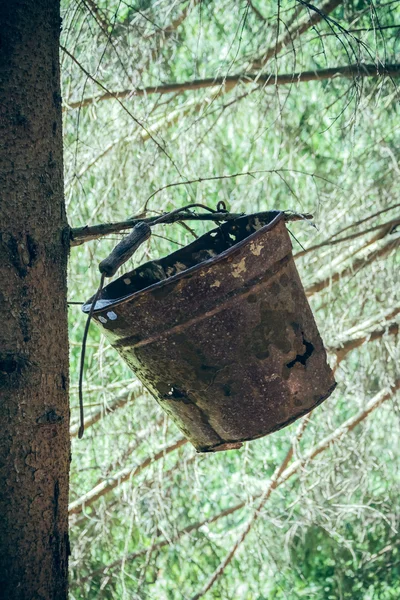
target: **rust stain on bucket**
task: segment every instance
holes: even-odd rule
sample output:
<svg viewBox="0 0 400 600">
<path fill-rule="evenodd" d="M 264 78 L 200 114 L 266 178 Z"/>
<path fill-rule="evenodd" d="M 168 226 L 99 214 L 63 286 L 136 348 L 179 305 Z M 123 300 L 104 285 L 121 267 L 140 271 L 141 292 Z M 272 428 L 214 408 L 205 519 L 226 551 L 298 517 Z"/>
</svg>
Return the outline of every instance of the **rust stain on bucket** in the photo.
<svg viewBox="0 0 400 600">
<path fill-rule="evenodd" d="M 313 409 L 331 394 L 336 384 L 318 331 L 293 259 L 291 243 L 281 211 L 244 216 L 227 222 L 178 251 L 162 259 L 149 262 L 124 275 L 104 288 L 93 317 L 113 345 L 159 403 L 199 452 L 218 451 L 240 447 L 243 441 L 255 439 L 282 428 Z M 90 299 L 82 309 L 89 312 Z"/>
</svg>

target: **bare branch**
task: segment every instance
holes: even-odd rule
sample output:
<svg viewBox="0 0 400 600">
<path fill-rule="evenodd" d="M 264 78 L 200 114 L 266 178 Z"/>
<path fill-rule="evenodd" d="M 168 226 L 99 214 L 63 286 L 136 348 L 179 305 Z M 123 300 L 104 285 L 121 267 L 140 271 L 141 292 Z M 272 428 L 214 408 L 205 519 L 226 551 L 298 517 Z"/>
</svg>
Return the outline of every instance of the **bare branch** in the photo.
<svg viewBox="0 0 400 600">
<path fill-rule="evenodd" d="M 395 238 L 387 241 L 384 245 L 365 256 L 355 260 L 343 270 L 337 271 L 325 278 L 314 283 L 305 289 L 307 296 L 311 296 L 327 288 L 332 284 L 337 282 L 343 278 L 356 273 L 376 260 L 382 258 L 399 246 L 400 240 L 400 235 Z"/>
<path fill-rule="evenodd" d="M 199 90 L 206 88 L 220 88 L 215 91 L 229 92 L 240 84 L 244 85 L 251 84 L 261 87 L 288 85 L 313 81 L 320 81 L 338 78 L 348 78 L 371 77 L 375 78 L 387 76 L 393 78 L 400 76 L 400 64 L 389 64 L 385 66 L 372 64 L 364 64 L 360 63 L 346 66 L 340 66 L 317 70 L 302 71 L 278 75 L 274 73 L 261 74 L 245 73 L 231 76 L 199 79 L 190 81 L 152 86 L 144 88 L 128 89 L 120 91 L 110 91 L 98 96 L 85 98 L 75 102 L 71 102 L 63 109 L 65 110 L 85 107 L 105 100 L 143 97 L 155 94 L 173 94 Z"/>
<path fill-rule="evenodd" d="M 199 600 L 213 585 L 218 578 L 222 575 L 226 568 L 232 560 L 238 549 L 244 541 L 247 536 L 250 532 L 255 522 L 260 515 L 263 508 L 273 491 L 278 485 L 279 479 L 281 478 L 293 456 L 295 445 L 299 442 L 310 419 L 310 414 L 301 421 L 295 437 L 285 457 L 280 466 L 276 469 L 265 490 L 262 495 L 258 506 L 251 517 L 248 521 L 246 526 L 231 549 L 214 572 L 208 581 L 203 587 L 200 592 L 193 596 L 191 600 Z"/>
<path fill-rule="evenodd" d="M 172 21 L 163 31 L 165 37 L 170 37 L 178 28 L 185 20 L 190 12 L 199 4 L 201 0 L 191 0 L 181 14 Z"/>
<path fill-rule="evenodd" d="M 261 12 L 254 4 L 251 0 L 247 0 L 247 4 L 254 14 L 256 15 L 257 19 L 266 24 L 267 20 L 263 15 Z"/>
<path fill-rule="evenodd" d="M 291 169 L 273 169 L 265 170 L 258 170 L 235 173 L 235 174 L 206 177 L 202 177 L 190 180 L 185 180 L 171 183 L 164 186 L 153 192 L 146 201 L 144 210 L 141 214 L 122 222 L 101 224 L 70 229 L 70 245 L 74 246 L 115 233 L 132 228 L 139 222 L 144 222 L 150 224 L 159 219 L 159 216 L 155 217 L 145 217 L 149 200 L 159 193 L 167 189 L 178 186 L 211 181 L 230 179 L 245 176 L 253 176 L 256 174 L 270 174 L 290 171 L 293 173 L 297 173 L 320 179 L 330 183 L 327 179 L 312 173 Z M 181 213 L 173 219 L 168 220 L 169 223 L 186 220 L 196 220 L 229 221 L 244 215 L 241 213 L 214 213 L 210 214 L 187 214 Z M 307 214 L 288 213 L 286 215 L 286 221 L 311 220 L 313 215 Z"/>
<path fill-rule="evenodd" d="M 397 335 L 399 332 L 399 323 L 392 323 L 386 328 L 378 329 L 361 336 L 343 340 L 339 346 L 333 349 L 327 348 L 328 351 L 334 353 L 337 359 L 336 367 L 343 361 L 349 352 L 361 346 L 366 342 L 379 340 L 385 335 Z M 389 314 L 391 318 L 400 312 L 400 308 L 397 308 Z"/>
<path fill-rule="evenodd" d="M 131 401 L 139 397 L 143 394 L 143 386 L 138 380 L 133 383 L 128 385 L 126 389 L 125 389 L 113 399 L 111 403 L 92 412 L 85 416 L 85 429 L 98 422 L 105 415 L 113 413 L 115 410 L 124 406 Z M 71 425 L 70 436 L 73 437 L 77 437 L 80 425 L 79 422 Z"/>
<path fill-rule="evenodd" d="M 181 438 L 172 444 L 163 448 L 154 455 L 146 458 L 142 463 L 135 467 L 126 467 L 113 476 L 103 481 L 81 497 L 69 505 L 69 514 L 78 514 L 82 512 L 101 497 L 105 495 L 126 481 L 135 477 L 147 467 L 172 452 L 189 442 L 185 438 Z"/>
<path fill-rule="evenodd" d="M 264 65 L 277 53 L 309 29 L 313 27 L 322 20 L 338 6 L 342 3 L 342 0 L 328 0 L 318 11 L 314 11 L 311 16 L 307 15 L 292 29 L 288 29 L 283 37 L 263 54 L 260 58 L 256 59 L 249 65 L 248 70 L 260 69 Z M 101 96 L 82 100 L 78 102 L 70 103 L 63 109 L 83 107 L 98 101 L 109 99 L 119 99 L 133 96 L 144 95 L 147 93 L 159 93 L 157 92 L 150 92 L 151 89 L 160 89 L 166 86 L 161 86 L 157 88 L 145 88 L 145 90 L 138 90 L 132 89 L 119 92 L 107 92 Z M 184 21 L 190 9 L 198 4 L 200 0 L 194 0 L 183 12 L 167 29 L 162 31 L 165 37 L 169 37 L 174 30 Z M 227 92 L 236 85 L 226 87 L 224 83 L 227 78 L 221 78 L 219 79 L 211 79 L 211 84 L 203 87 L 213 87 L 213 85 L 219 86 L 218 93 L 222 92 Z M 152 61 L 157 57 L 158 51 L 154 51 L 151 55 Z M 292 83 L 296 76 L 291 74 L 288 83 Z M 294 12 L 294 17 L 298 17 L 300 6 Z M 63 51 L 68 53 L 65 48 L 61 47 Z M 244 76 L 239 75 L 239 80 Z M 174 84 L 177 85 L 186 85 L 184 84 Z M 186 91 L 182 89 L 177 91 Z M 273 78 L 275 82 L 275 74 Z"/>
<path fill-rule="evenodd" d="M 300 257 L 311 252 L 327 246 L 335 245 L 358 238 L 378 230 L 382 229 L 386 231 L 385 235 L 392 232 L 400 223 L 400 218 L 397 218 L 390 221 L 380 224 L 374 226 L 364 230 L 351 234 L 347 236 L 336 239 L 331 238 L 313 246 L 308 247 L 304 250 L 300 251 L 294 255 L 294 259 Z"/>
<path fill-rule="evenodd" d="M 163 411 L 154 422 L 152 422 L 150 426 L 140 431 L 135 433 L 134 439 L 130 442 L 119 457 L 114 457 L 113 462 L 109 464 L 104 473 L 103 477 L 97 481 L 94 487 L 101 484 L 105 478 L 112 476 L 112 472 L 119 466 L 125 464 L 128 459 L 138 448 L 142 444 L 143 440 L 149 439 L 151 432 L 155 430 L 159 430 L 164 422 L 166 417 Z"/>
<path fill-rule="evenodd" d="M 365 408 L 347 421 L 332 434 L 324 438 L 319 444 L 315 446 L 305 455 L 301 461 L 297 461 L 289 468 L 285 470 L 277 481 L 275 487 L 278 487 L 296 473 L 301 470 L 305 463 L 311 460 L 341 438 L 344 434 L 351 430 L 384 402 L 390 399 L 393 395 L 400 387 L 400 379 L 397 379 L 389 392 L 381 391 L 367 404 Z M 199 529 L 204 526 L 209 525 L 240 510 L 248 505 L 248 501 L 243 501 L 226 509 L 211 517 L 191 524 L 182 529 L 170 539 L 165 539 L 158 542 L 150 548 L 145 548 L 119 559 L 92 572 L 80 580 L 80 584 L 102 573 L 106 574 L 124 561 L 132 561 L 150 551 L 157 550 L 169 545 L 173 542 L 175 542 L 185 535 Z M 262 493 L 253 497 L 253 500 L 262 497 Z M 267 489 L 271 486 L 269 482 Z"/>
<path fill-rule="evenodd" d="M 397 203 L 371 214 L 356 222 L 354 222 L 340 229 L 333 234 L 332 237 L 333 238 L 355 227 L 357 227 L 372 219 L 377 217 L 385 213 L 400 207 L 400 203 Z"/>
<path fill-rule="evenodd" d="M 94 0 L 83 0 L 83 3 L 92 14 L 102 30 L 107 34 L 110 25 L 101 11 Z"/>
<path fill-rule="evenodd" d="M 376 396 L 367 403 L 366 407 L 345 422 L 332 433 L 321 440 L 317 445 L 312 448 L 290 466 L 281 471 L 278 476 L 273 476 L 268 485 L 256 510 L 250 518 L 244 530 L 218 567 L 208 581 L 200 591 L 193 596 L 191 600 L 199 600 L 213 585 L 218 578 L 223 574 L 225 569 L 231 561 L 237 550 L 244 541 L 256 520 L 260 515 L 262 508 L 274 489 L 281 485 L 294 475 L 308 463 L 321 453 L 339 441 L 365 419 L 385 401 L 391 398 L 393 394 L 400 386 L 400 380 L 397 380 L 389 392 L 383 391 L 379 392 Z"/>
<path fill-rule="evenodd" d="M 79 67 L 86 76 L 108 94 L 115 98 L 121 107 L 135 123 L 137 125 L 145 132 L 157 147 L 161 153 L 165 155 L 180 176 L 183 177 L 178 166 L 166 150 L 157 140 L 146 126 L 137 118 L 133 114 L 121 101 L 119 97 L 108 90 L 104 84 L 89 73 L 77 59 L 74 55 L 69 52 L 64 46 L 60 45 L 60 49 Z"/>
<path fill-rule="evenodd" d="M 280 39 L 269 48 L 258 58 L 253 60 L 251 64 L 249 65 L 248 70 L 259 70 L 269 62 L 273 57 L 278 55 L 282 50 L 288 46 L 292 45 L 294 41 L 307 31 L 322 21 L 338 6 L 342 4 L 343 0 L 328 0 L 320 7 L 319 11 L 314 11 L 310 14 L 305 14 L 303 18 L 297 23 L 295 27 L 287 29 Z"/>
<path fill-rule="evenodd" d="M 166 27 L 162 29 L 157 26 L 156 30 L 147 35 L 143 36 L 143 41 L 147 41 L 155 38 L 157 39 L 157 43 L 156 47 L 152 49 L 144 63 L 139 70 L 142 75 L 148 68 L 151 63 L 155 63 L 160 55 L 162 47 L 165 47 L 165 42 L 172 38 L 175 32 L 186 19 L 192 10 L 199 4 L 200 0 L 191 0 L 179 15 Z"/>
</svg>

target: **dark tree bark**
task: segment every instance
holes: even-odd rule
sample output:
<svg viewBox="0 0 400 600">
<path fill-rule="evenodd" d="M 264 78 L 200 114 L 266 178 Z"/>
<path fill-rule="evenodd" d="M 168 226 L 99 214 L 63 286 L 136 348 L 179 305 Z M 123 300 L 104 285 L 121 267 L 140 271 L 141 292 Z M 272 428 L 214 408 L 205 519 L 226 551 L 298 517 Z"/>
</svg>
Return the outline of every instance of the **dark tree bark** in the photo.
<svg viewBox="0 0 400 600">
<path fill-rule="evenodd" d="M 66 274 L 69 232 L 65 212 L 63 193 L 62 133 L 59 64 L 60 13 L 58 0 L 0 0 L 0 357 L 0 596 L 1 600 L 66 599 L 68 551 L 67 508 L 69 460 L 68 351 L 66 290 Z"/>
</svg>

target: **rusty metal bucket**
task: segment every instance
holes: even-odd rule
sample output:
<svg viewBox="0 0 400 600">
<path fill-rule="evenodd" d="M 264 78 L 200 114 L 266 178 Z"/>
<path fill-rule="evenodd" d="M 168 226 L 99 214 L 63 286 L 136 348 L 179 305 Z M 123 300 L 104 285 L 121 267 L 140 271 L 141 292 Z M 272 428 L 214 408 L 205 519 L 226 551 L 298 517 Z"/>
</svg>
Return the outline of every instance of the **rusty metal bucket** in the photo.
<svg viewBox="0 0 400 600">
<path fill-rule="evenodd" d="M 291 242 L 285 226 L 284 213 L 273 211 L 244 216 L 227 222 L 165 258 L 149 262 L 120 277 L 102 290 L 101 299 L 97 301 L 93 317 L 113 346 L 198 451 L 205 452 L 239 448 L 243 441 L 255 439 L 282 428 L 313 409 L 331 394 L 336 384 L 326 358 L 326 353 L 293 260 Z M 91 305 L 90 299 L 82 309 L 88 313 Z"/>
</svg>

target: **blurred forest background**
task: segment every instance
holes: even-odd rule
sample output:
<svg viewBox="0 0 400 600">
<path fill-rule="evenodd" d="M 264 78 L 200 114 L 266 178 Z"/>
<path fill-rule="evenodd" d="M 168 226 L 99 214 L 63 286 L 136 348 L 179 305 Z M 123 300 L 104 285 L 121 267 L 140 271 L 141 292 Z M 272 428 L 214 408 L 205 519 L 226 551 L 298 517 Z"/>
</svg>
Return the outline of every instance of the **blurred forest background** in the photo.
<svg viewBox="0 0 400 600">
<path fill-rule="evenodd" d="M 214 207 L 222 199 L 233 212 L 282 209 L 314 214 L 315 229 L 306 220 L 290 224 L 296 261 L 339 385 L 333 395 L 309 417 L 270 436 L 245 445 L 240 451 L 198 456 L 97 330 L 91 326 L 88 342 L 85 378 L 86 434 L 78 441 L 78 368 L 85 319 L 78 306 L 93 294 L 99 283 L 98 264 L 124 235 L 122 231 L 72 247 L 70 256 L 69 305 L 72 375 L 71 598 L 184 600 L 322 599 L 387 600 L 400 598 L 399 494 L 399 353 L 398 338 L 399 291 L 400 125 L 399 115 L 400 7 L 398 0 L 329 0 L 324 2 L 249 0 L 63 0 L 62 57 L 66 198 L 71 227 L 126 220 L 135 215 L 152 215 L 195 201 Z M 161 226 L 124 269 L 171 252 L 211 227 L 205 223 Z M 202 179 L 186 185 L 169 184 Z"/>
</svg>

